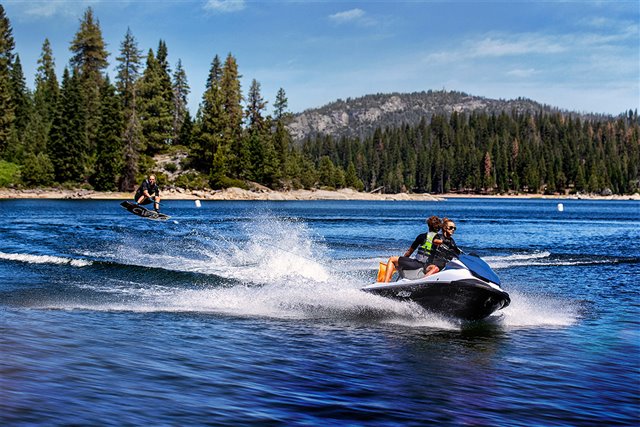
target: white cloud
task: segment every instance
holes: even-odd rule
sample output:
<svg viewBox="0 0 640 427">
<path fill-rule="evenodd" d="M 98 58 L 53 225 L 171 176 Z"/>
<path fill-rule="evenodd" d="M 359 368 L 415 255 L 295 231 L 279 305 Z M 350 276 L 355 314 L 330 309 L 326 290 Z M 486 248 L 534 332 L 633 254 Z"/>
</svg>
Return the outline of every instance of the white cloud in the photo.
<svg viewBox="0 0 640 427">
<path fill-rule="evenodd" d="M 521 78 L 525 78 L 530 77 L 538 73 L 537 72 L 534 68 L 529 68 L 527 69 L 513 69 L 509 71 L 506 72 L 506 75 L 509 76 Z"/>
<path fill-rule="evenodd" d="M 359 8 L 356 8 L 345 11 L 336 13 L 328 16 L 330 20 L 337 24 L 343 24 L 354 23 L 362 25 L 374 25 L 375 21 L 371 18 L 367 16 L 365 11 Z"/>
<path fill-rule="evenodd" d="M 10 0 L 6 3 L 12 5 L 24 18 L 49 18 L 55 16 L 76 16 L 79 10 L 83 10 L 90 6 L 98 5 L 101 0 L 86 0 L 82 1 L 74 0 L 60 0 L 56 1 L 46 0 L 33 0 L 29 1 L 17 0 Z"/>
<path fill-rule="evenodd" d="M 523 55 L 535 53 L 538 54 L 553 54 L 565 51 L 563 46 L 549 37 L 532 34 L 524 34 L 518 37 L 514 37 L 507 39 L 488 37 L 474 44 L 471 48 L 471 55 L 477 57 L 496 57 L 516 55 Z"/>
<path fill-rule="evenodd" d="M 228 12 L 234 12 L 239 11 L 244 9 L 246 5 L 244 0 L 208 0 L 204 6 L 206 10 L 225 13 Z"/>
</svg>

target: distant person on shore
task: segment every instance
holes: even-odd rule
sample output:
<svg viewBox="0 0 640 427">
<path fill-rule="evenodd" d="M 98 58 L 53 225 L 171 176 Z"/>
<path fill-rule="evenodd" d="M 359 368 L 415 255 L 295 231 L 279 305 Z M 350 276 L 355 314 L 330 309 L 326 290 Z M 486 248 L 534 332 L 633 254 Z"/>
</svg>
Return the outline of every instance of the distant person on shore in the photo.
<svg viewBox="0 0 640 427">
<path fill-rule="evenodd" d="M 404 270 L 414 270 L 423 269 L 425 273 L 425 277 L 440 271 L 433 263 L 434 248 L 442 243 L 441 237 L 438 233 L 441 227 L 441 220 L 436 216 L 432 216 L 426 220 L 429 231 L 418 235 L 409 249 L 405 252 L 404 256 L 396 257 L 391 257 L 387 263 L 384 281 L 386 283 L 390 281 L 398 266 Z M 409 257 L 417 249 L 419 250 L 414 258 Z"/>
<path fill-rule="evenodd" d="M 159 188 L 157 184 L 155 175 L 149 175 L 148 179 L 145 179 L 137 190 L 135 194 L 134 198 L 137 204 L 141 205 L 145 205 L 154 202 L 154 211 L 159 212 L 160 199 L 159 194 Z"/>
<path fill-rule="evenodd" d="M 443 269 L 450 260 L 458 255 L 462 254 L 462 252 L 457 246 L 453 238 L 453 234 L 457 228 L 454 222 L 447 218 L 443 218 L 442 223 L 442 238 L 441 242 L 435 250 L 433 256 L 433 262 L 436 268 L 436 272 Z"/>
</svg>

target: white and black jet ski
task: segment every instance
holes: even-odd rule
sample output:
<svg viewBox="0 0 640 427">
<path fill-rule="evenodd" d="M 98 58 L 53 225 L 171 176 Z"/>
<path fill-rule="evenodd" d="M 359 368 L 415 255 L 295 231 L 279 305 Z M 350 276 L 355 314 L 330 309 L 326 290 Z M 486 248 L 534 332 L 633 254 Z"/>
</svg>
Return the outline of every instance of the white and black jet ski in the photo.
<svg viewBox="0 0 640 427">
<path fill-rule="evenodd" d="M 361 289 L 367 292 L 385 297 L 401 300 L 410 300 L 435 313 L 464 320 L 479 320 L 487 317 L 496 311 L 506 307 L 510 304 L 509 294 L 501 289 L 499 277 L 495 273 L 484 261 L 475 255 L 461 254 L 447 263 L 444 269 L 435 274 L 425 277 L 422 270 L 404 271 L 399 271 L 401 278 L 394 282 L 385 283 L 377 282 L 366 286 Z"/>
</svg>

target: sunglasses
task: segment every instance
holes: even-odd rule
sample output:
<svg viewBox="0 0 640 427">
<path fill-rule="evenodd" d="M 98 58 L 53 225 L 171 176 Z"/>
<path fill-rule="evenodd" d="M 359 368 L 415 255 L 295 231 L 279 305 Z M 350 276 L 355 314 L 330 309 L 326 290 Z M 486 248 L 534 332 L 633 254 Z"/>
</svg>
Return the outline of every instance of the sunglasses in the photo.
<svg viewBox="0 0 640 427">
<path fill-rule="evenodd" d="M 458 228 L 454 226 L 449 226 L 451 227 L 447 227 L 447 230 L 451 230 L 454 231 Z"/>
</svg>

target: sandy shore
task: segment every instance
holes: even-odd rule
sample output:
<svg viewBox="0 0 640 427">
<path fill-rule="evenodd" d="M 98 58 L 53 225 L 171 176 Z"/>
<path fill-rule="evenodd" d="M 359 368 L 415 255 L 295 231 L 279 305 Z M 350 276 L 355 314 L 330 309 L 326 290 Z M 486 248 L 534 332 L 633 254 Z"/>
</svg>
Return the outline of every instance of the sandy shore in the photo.
<svg viewBox="0 0 640 427">
<path fill-rule="evenodd" d="M 166 200 L 319 200 L 353 200 L 410 201 L 439 201 L 451 198 L 496 198 L 557 199 L 591 199 L 614 200 L 640 200 L 640 194 L 621 196 L 617 195 L 609 196 L 571 195 L 566 196 L 556 195 L 493 195 L 489 196 L 460 194 L 445 194 L 439 195 L 398 193 L 400 194 L 374 194 L 359 192 L 349 189 L 343 189 L 335 191 L 319 190 L 297 190 L 284 192 L 267 190 L 251 191 L 233 188 L 217 191 L 203 191 L 197 190 L 191 191 L 180 189 L 172 189 L 161 192 L 161 197 Z M 24 190 L 0 189 L 0 199 L 113 199 L 126 200 L 132 198 L 133 193 L 113 192 L 100 192 L 89 190 L 35 189 Z"/>
</svg>

